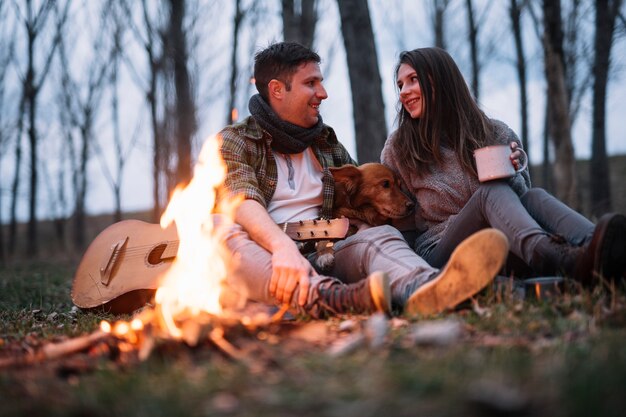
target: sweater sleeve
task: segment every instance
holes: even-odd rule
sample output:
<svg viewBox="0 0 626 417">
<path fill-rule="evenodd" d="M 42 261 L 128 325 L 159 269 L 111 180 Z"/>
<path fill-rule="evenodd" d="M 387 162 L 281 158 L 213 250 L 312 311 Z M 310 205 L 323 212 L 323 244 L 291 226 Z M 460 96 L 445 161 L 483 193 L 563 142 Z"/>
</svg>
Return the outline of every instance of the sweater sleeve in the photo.
<svg viewBox="0 0 626 417">
<path fill-rule="evenodd" d="M 508 145 L 513 141 L 517 143 L 519 148 L 523 149 L 522 144 L 515 132 L 506 124 L 498 120 L 492 120 L 494 128 L 494 142 L 500 144 Z M 523 171 L 509 179 L 509 184 L 516 193 L 521 196 L 532 187 L 528 167 L 526 167 Z"/>
</svg>

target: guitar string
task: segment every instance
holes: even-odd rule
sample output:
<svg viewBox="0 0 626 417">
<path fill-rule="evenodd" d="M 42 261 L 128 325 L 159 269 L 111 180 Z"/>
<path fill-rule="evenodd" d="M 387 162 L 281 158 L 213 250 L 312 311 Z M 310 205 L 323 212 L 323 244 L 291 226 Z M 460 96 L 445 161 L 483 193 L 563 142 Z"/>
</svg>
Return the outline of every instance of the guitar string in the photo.
<svg viewBox="0 0 626 417">
<path fill-rule="evenodd" d="M 146 250 L 150 249 L 149 250 L 148 254 L 156 247 L 163 244 L 167 245 L 163 252 L 164 252 L 170 249 L 169 245 L 172 245 L 171 248 L 176 250 L 180 243 L 180 240 L 173 240 L 171 241 L 167 241 L 157 244 L 158 245 L 151 244 L 128 247 L 124 252 L 124 258 L 127 259 L 142 258 L 146 256 Z M 307 226 L 296 224 L 290 225 L 292 224 L 287 225 L 289 229 L 298 229 L 304 227 L 303 233 L 307 233 Z M 320 220 L 320 226 L 325 225 Z"/>
</svg>

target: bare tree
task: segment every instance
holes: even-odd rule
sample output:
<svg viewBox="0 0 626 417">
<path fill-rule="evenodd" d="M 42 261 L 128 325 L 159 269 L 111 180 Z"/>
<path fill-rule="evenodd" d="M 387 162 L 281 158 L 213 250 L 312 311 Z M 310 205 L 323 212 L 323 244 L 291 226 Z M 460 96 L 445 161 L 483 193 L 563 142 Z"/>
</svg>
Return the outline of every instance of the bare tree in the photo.
<svg viewBox="0 0 626 417">
<path fill-rule="evenodd" d="M 137 73 L 132 63 L 128 61 L 128 66 L 131 70 L 131 74 L 135 75 L 135 82 L 144 92 L 149 109 L 152 133 L 153 155 L 152 175 L 153 179 L 153 204 L 152 221 L 158 222 L 167 194 L 163 195 L 165 190 L 163 173 L 168 150 L 164 132 L 164 126 L 167 120 L 163 114 L 164 99 L 159 93 L 159 86 L 163 76 L 164 66 L 163 47 L 160 34 L 165 31 L 163 22 L 158 22 L 158 18 L 162 13 L 157 13 L 155 18 L 150 14 L 150 6 L 146 0 L 142 0 L 141 15 L 141 24 L 135 24 L 131 21 L 130 26 L 146 53 L 147 65 L 147 80 Z M 122 2 L 127 11 L 127 16 L 131 17 L 133 10 L 128 3 Z"/>
<path fill-rule="evenodd" d="M 384 116 L 384 105 L 381 87 L 381 80 L 378 63 L 376 48 L 367 0 L 339 0 L 338 4 L 341 18 L 341 27 L 347 59 L 351 86 L 357 157 L 360 163 L 378 161 L 387 135 L 386 122 Z"/>
<path fill-rule="evenodd" d="M 105 82 L 110 66 L 110 60 L 105 42 L 107 38 L 94 30 L 93 57 L 88 67 L 88 71 L 82 71 L 75 75 L 69 73 L 71 67 L 67 51 L 67 39 L 61 37 L 59 56 L 61 64 L 63 90 L 66 95 L 64 99 L 64 105 L 69 113 L 69 120 L 76 135 L 69 134 L 67 138 L 70 142 L 77 141 L 78 145 L 76 150 L 71 144 L 71 152 L 76 159 L 72 162 L 74 167 L 72 179 L 74 192 L 73 233 L 73 240 L 75 248 L 84 248 L 86 241 L 86 216 L 85 207 L 88 188 L 88 164 L 92 156 L 96 135 L 94 131 L 95 122 L 99 115 L 99 110 L 104 92 Z M 104 31 L 109 8 L 105 5 L 101 11 L 99 29 Z"/>
<path fill-rule="evenodd" d="M 510 0 L 509 13 L 515 46 L 516 56 L 516 70 L 518 79 L 520 94 L 521 130 L 521 135 L 520 139 L 530 159 L 529 130 L 528 100 L 526 66 L 526 61 L 522 33 L 523 35 L 521 16 L 525 0 Z"/>
<path fill-rule="evenodd" d="M 39 5 L 34 5 L 32 1 L 25 0 L 24 4 L 15 3 L 17 16 L 22 22 L 26 35 L 26 70 L 20 76 L 22 83 L 22 101 L 20 118 L 16 148 L 16 154 L 20 154 L 16 166 L 16 173 L 14 179 L 14 202 L 17 200 L 17 192 L 19 181 L 19 169 L 21 169 L 21 147 L 20 143 L 24 119 L 22 117 L 24 110 L 28 115 L 27 123 L 28 127 L 27 132 L 30 154 L 29 203 L 29 218 L 27 232 L 27 255 L 35 255 L 38 251 L 36 202 L 38 194 L 38 158 L 39 134 L 37 126 L 39 99 L 41 90 L 47 78 L 55 52 L 59 42 L 59 36 L 64 26 L 69 8 L 69 1 L 59 10 L 57 1 L 51 0 L 44 1 Z M 51 39 L 45 39 L 41 37 L 50 26 L 52 13 L 56 16 L 54 34 Z M 12 225 L 16 222 L 15 202 L 12 204 Z M 43 62 L 40 66 L 36 60 L 39 55 L 44 56 Z"/>
<path fill-rule="evenodd" d="M 555 147 L 554 179 L 556 190 L 556 196 L 569 206 L 574 207 L 578 206 L 574 151 L 572 142 L 571 129 L 571 121 L 569 111 L 563 45 L 563 33 L 561 19 L 561 5 L 560 0 L 543 0 L 544 26 L 543 42 L 544 50 L 544 61 L 547 84 L 547 97 L 549 109 L 549 132 Z"/>
<path fill-rule="evenodd" d="M 593 103 L 592 126 L 592 154 L 590 166 L 591 192 L 591 209 L 593 215 L 599 216 L 611 210 L 612 206 L 611 195 L 609 166 L 606 149 L 606 106 L 607 86 L 609 79 L 609 72 L 611 61 L 611 50 L 613 43 L 616 18 L 621 6 L 621 0 L 597 0 L 596 5 L 595 30 L 595 53 L 593 69 Z"/>
<path fill-rule="evenodd" d="M 233 46 L 231 52 L 231 74 L 229 86 L 229 97 L 227 111 L 227 124 L 230 125 L 236 120 L 236 104 L 237 81 L 239 73 L 238 70 L 238 63 L 237 56 L 238 52 L 240 28 L 244 15 L 241 6 L 241 0 L 235 0 L 235 12 L 233 20 Z"/>
<path fill-rule="evenodd" d="M 468 22 L 468 27 L 470 48 L 471 66 L 471 86 L 472 92 L 476 100 L 478 100 L 480 91 L 479 84 L 479 72 L 480 72 L 478 56 L 478 28 L 474 16 L 474 9 L 472 0 L 466 0 L 466 6 Z"/>
<path fill-rule="evenodd" d="M 15 40 L 11 32 L 11 25 L 8 24 L 6 17 L 8 13 L 6 9 L 6 3 L 0 1 L 0 22 L 3 28 L 0 34 L 0 171 L 1 173 L 2 159 L 7 148 L 10 132 L 8 121 L 4 119 L 5 113 L 5 102 L 7 82 L 7 70 L 13 59 Z M 0 226 L 0 264 L 5 261 L 4 228 Z M 0 182 L 0 225 L 3 225 L 2 202 L 2 185 Z"/>
<path fill-rule="evenodd" d="M 188 66 L 187 29 L 184 25 L 184 20 L 186 13 L 186 0 L 169 0 L 170 10 L 169 25 L 165 42 L 165 50 L 170 64 L 167 68 L 171 70 L 175 91 L 175 111 L 173 115 L 175 119 L 175 139 L 177 151 L 177 164 L 176 175 L 174 179 L 174 183 L 187 183 L 191 178 L 192 161 L 191 156 L 191 144 L 192 138 L 197 128 L 195 116 L 196 112 L 195 103 L 191 91 L 191 84 Z"/>
<path fill-rule="evenodd" d="M 297 42 L 310 48 L 313 46 L 314 36 L 317 19 L 317 0 L 282 0 L 282 12 L 284 41 L 290 41 Z"/>
<path fill-rule="evenodd" d="M 114 154 L 115 160 L 113 169 L 110 168 L 97 137 L 93 143 L 95 154 L 98 158 L 104 175 L 113 191 L 115 202 L 114 216 L 113 221 L 118 222 L 122 220 L 121 191 L 126 164 L 138 140 L 141 124 L 141 119 L 137 120 L 136 128 L 128 143 L 123 143 L 120 125 L 119 96 L 119 76 L 123 54 L 123 39 L 127 28 L 124 16 L 126 8 L 117 6 L 121 3 L 109 3 L 107 13 L 103 15 L 103 20 L 111 23 L 111 30 L 106 32 L 111 34 L 112 39 L 108 62 L 111 64 L 108 79 L 108 89 L 110 90 L 112 126 L 112 137 L 115 150 Z"/>
<path fill-rule="evenodd" d="M 431 20 L 433 23 L 434 41 L 434 45 L 443 49 L 447 48 L 445 37 L 445 15 L 451 0 L 432 0 Z"/>
</svg>

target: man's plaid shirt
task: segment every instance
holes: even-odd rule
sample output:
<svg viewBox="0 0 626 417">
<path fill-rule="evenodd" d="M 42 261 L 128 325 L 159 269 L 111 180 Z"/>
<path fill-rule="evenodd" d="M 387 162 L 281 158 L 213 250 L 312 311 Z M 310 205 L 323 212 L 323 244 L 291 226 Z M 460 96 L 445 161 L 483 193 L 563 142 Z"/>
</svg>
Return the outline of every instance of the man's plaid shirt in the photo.
<svg viewBox="0 0 626 417">
<path fill-rule="evenodd" d="M 221 141 L 221 154 L 227 166 L 228 172 L 224 183 L 227 194 L 220 197 L 227 197 L 242 196 L 246 199 L 252 199 L 267 207 L 276 189 L 277 181 L 277 167 L 271 147 L 272 137 L 257 124 L 253 117 L 250 116 L 240 122 L 226 127 L 220 132 Z M 342 144 L 338 142 L 335 132 L 331 127 L 325 126 L 320 136 L 316 138 L 312 146 L 313 151 L 323 169 L 323 203 L 319 216 L 323 218 L 331 218 L 334 193 L 334 181 L 328 167 L 336 167 L 348 164 L 356 164 Z"/>
</svg>

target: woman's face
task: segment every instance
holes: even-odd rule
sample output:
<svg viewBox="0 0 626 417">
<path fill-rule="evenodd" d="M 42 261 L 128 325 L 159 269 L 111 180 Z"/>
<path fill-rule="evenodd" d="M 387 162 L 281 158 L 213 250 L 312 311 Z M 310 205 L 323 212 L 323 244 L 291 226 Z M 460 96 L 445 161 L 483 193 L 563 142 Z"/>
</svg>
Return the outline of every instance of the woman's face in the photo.
<svg viewBox="0 0 626 417">
<path fill-rule="evenodd" d="M 416 119 L 422 115 L 424 104 L 420 85 L 418 81 L 416 71 L 409 64 L 402 63 L 399 67 L 397 77 L 397 84 L 399 91 L 400 101 L 406 111 L 410 114 L 411 118 Z"/>
</svg>

